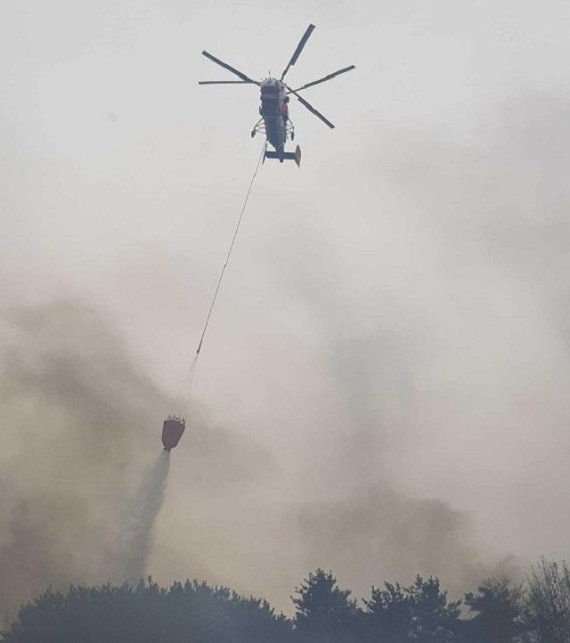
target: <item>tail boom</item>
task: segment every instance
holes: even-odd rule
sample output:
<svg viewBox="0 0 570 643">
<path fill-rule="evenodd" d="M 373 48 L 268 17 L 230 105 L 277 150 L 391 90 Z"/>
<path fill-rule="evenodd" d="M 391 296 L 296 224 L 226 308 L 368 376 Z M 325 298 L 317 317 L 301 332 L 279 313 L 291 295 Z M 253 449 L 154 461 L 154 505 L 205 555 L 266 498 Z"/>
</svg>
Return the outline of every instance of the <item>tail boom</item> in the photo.
<svg viewBox="0 0 570 643">
<path fill-rule="evenodd" d="M 276 159 L 282 162 L 285 160 L 291 160 L 295 161 L 298 167 L 300 167 L 301 155 L 301 150 L 299 146 L 297 146 L 295 152 L 276 151 L 272 151 L 266 150 L 264 158 L 271 159 Z"/>
</svg>

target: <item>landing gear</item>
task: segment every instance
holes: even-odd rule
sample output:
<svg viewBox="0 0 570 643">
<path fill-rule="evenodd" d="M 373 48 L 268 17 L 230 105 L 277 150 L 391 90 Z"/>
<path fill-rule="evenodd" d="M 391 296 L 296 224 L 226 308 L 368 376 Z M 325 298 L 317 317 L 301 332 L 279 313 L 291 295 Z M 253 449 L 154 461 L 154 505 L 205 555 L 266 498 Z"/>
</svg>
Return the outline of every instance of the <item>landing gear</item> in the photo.
<svg viewBox="0 0 570 643">
<path fill-rule="evenodd" d="M 288 118 L 285 124 L 285 137 L 286 141 L 288 136 L 291 141 L 295 140 L 294 139 L 295 135 L 295 130 L 294 125 L 290 118 Z"/>
<path fill-rule="evenodd" d="M 258 133 L 266 134 L 265 124 L 263 118 L 261 118 L 255 125 L 252 131 L 251 132 L 251 138 L 252 138 Z"/>
</svg>

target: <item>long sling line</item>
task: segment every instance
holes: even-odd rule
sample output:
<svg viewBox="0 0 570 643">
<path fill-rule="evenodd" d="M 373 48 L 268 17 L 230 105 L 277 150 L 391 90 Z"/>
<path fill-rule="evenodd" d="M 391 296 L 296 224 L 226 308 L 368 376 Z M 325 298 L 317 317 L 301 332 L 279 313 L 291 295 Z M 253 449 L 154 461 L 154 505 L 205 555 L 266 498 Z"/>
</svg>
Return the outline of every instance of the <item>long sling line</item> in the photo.
<svg viewBox="0 0 570 643">
<path fill-rule="evenodd" d="M 188 383 L 186 390 L 186 398 L 189 407 L 196 366 L 205 338 L 208 327 L 216 302 L 224 276 L 226 270 L 245 214 L 249 198 L 256 178 L 262 161 L 265 155 L 267 143 L 264 143 L 261 153 L 250 181 L 242 207 L 239 215 L 231 242 L 222 268 L 215 289 L 206 318 L 195 355 L 194 356 L 189 370 Z"/>
</svg>

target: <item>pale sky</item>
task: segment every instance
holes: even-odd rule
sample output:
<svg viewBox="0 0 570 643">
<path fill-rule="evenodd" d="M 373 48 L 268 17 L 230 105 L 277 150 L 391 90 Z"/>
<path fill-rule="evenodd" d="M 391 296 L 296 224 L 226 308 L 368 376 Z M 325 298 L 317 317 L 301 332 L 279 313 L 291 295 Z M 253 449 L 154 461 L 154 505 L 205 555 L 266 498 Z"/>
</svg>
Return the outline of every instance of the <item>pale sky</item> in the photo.
<svg viewBox="0 0 570 643">
<path fill-rule="evenodd" d="M 150 571 L 162 582 L 196 575 L 265 596 L 286 609 L 293 586 L 319 564 L 361 595 L 385 579 L 409 581 L 415 572 L 438 574 L 457 590 L 511 556 L 522 568 L 542 556 L 568 558 L 570 329 L 568 188 L 570 75 L 569 11 L 566 1 L 411 1 L 199 2 L 173 0 L 3 1 L 0 5 L 0 291 L 4 318 L 25 306 L 46 307 L 59 300 L 92 309 L 165 402 L 143 429 L 128 469 L 133 481 L 160 444 L 160 419 L 181 390 L 261 144 L 248 136 L 259 115 L 257 87 L 199 87 L 196 81 L 233 78 L 199 54 L 205 49 L 255 78 L 280 74 L 309 22 L 318 26 L 288 79 L 298 85 L 353 63 L 357 69 L 304 94 L 337 128 L 331 131 L 292 99 L 291 114 L 303 156 L 302 166 L 266 162 L 259 174 L 211 324 L 195 379 L 194 404 L 205 430 L 194 435 L 192 421 L 173 458 L 165 504 L 158 520 Z M 21 416 L 4 395 L 9 423 L 0 446 L 9 488 L 46 491 L 59 475 L 57 460 L 34 482 L 34 468 L 19 469 L 30 443 L 15 442 Z M 16 340 L 7 321 L 0 340 L 2 352 L 68 350 L 65 339 L 35 330 Z M 460 545 L 446 558 L 433 540 L 445 541 L 451 530 L 431 512 L 432 501 L 460 519 Z M 36 425 L 43 444 L 56 434 L 62 409 Z M 18 494 L 5 491 L 4 513 L 17 504 Z M 70 322 L 78 346 L 92 339 Z M 346 512 L 355 528 L 349 533 L 339 526 Z M 399 543 L 386 523 L 398 522 Z M 78 574 L 82 580 L 100 582 L 100 576 Z M 352 514 L 359 507 L 374 523 Z M 85 490 L 85 506 L 97 496 Z M 9 359 L 2 376 L 11 380 Z"/>
</svg>

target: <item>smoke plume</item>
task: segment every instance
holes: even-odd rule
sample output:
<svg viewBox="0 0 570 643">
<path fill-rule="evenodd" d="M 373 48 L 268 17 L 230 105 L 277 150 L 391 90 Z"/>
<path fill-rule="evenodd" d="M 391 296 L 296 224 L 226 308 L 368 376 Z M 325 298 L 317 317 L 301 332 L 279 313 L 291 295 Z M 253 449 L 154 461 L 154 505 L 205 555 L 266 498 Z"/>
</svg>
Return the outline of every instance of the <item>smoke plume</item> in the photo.
<svg viewBox="0 0 570 643">
<path fill-rule="evenodd" d="M 160 444 L 161 421 L 172 410 L 172 403 L 143 372 L 112 325 L 92 308 L 76 302 L 67 301 L 35 306 L 23 306 L 4 311 L 1 318 L 0 403 L 2 419 L 0 493 L 0 606 L 5 618 L 13 617 L 18 605 L 50 586 L 65 588 L 68 584 L 136 581 L 145 575 L 153 551 L 153 532 L 165 495 L 170 459 Z M 185 442 L 192 445 L 193 498 L 197 501 L 214 493 L 220 498 L 228 487 L 237 490 L 262 478 L 268 459 L 245 441 L 212 426 L 195 407 Z M 208 567 L 193 566 L 191 560 L 198 552 L 189 551 L 183 558 L 182 572 L 179 559 L 171 579 L 208 573 Z M 184 452 L 179 448 L 174 456 L 182 466 Z M 160 555 L 152 571 L 161 572 Z"/>
<path fill-rule="evenodd" d="M 0 508 L 3 518 L 0 534 L 0 593 L 12 605 L 51 585 L 124 579 L 126 572 L 125 564 L 117 559 L 119 533 L 117 529 L 139 467 L 159 445 L 157 434 L 162 410 L 167 407 L 167 401 L 148 379 L 138 373 L 122 342 L 91 309 L 68 303 L 56 303 L 45 306 L 13 310 L 3 316 L 2 328 L 8 341 L 1 348 L 0 396 L 2 409 L 2 484 L 0 488 Z"/>
<path fill-rule="evenodd" d="M 0 393 L 3 429 L 0 435 L 0 596 L 12 607 L 49 585 L 131 579 L 147 570 L 164 583 L 180 577 L 199 577 L 265 596 L 286 610 L 292 588 L 314 567 L 330 568 L 360 596 L 385 579 L 408 581 L 416 573 L 436 574 L 456 594 L 496 570 L 510 571 L 512 551 L 524 561 L 563 554 L 565 498 L 551 491 L 565 488 L 568 403 L 567 220 L 568 191 L 562 169 L 568 150 L 563 101 L 534 95 L 490 143 L 460 146 L 433 132 L 396 132 L 369 151 L 346 215 L 320 191 L 313 213 L 304 204 L 274 213 L 275 191 L 261 192 L 255 207 L 276 219 L 258 218 L 243 238 L 200 367 L 195 392 L 216 414 L 215 421 L 195 411 L 169 474 L 169 491 L 159 515 L 166 472 L 156 460 L 162 422 L 172 405 L 127 348 L 125 337 L 104 316 L 109 312 L 73 302 L 15 308 L 2 314 Z M 167 260 L 156 280 L 146 279 L 137 297 L 153 302 L 171 280 Z M 160 316 L 178 320 L 178 304 L 161 300 Z M 139 258 L 147 274 L 153 270 L 152 255 Z M 177 345 L 174 327 L 169 327 L 164 345 Z M 331 181 L 339 182 L 345 166 L 331 169 Z M 140 265 L 115 267 L 139 276 Z M 311 249 L 294 254 L 297 238 Z M 161 321 L 155 317 L 148 322 L 148 337 Z M 287 218 L 287 229 L 274 225 L 277 217 Z M 345 259 L 358 248 L 358 262 Z M 546 123 L 556 124 L 556 140 Z M 133 285 L 125 280 L 121 294 Z"/>
</svg>

